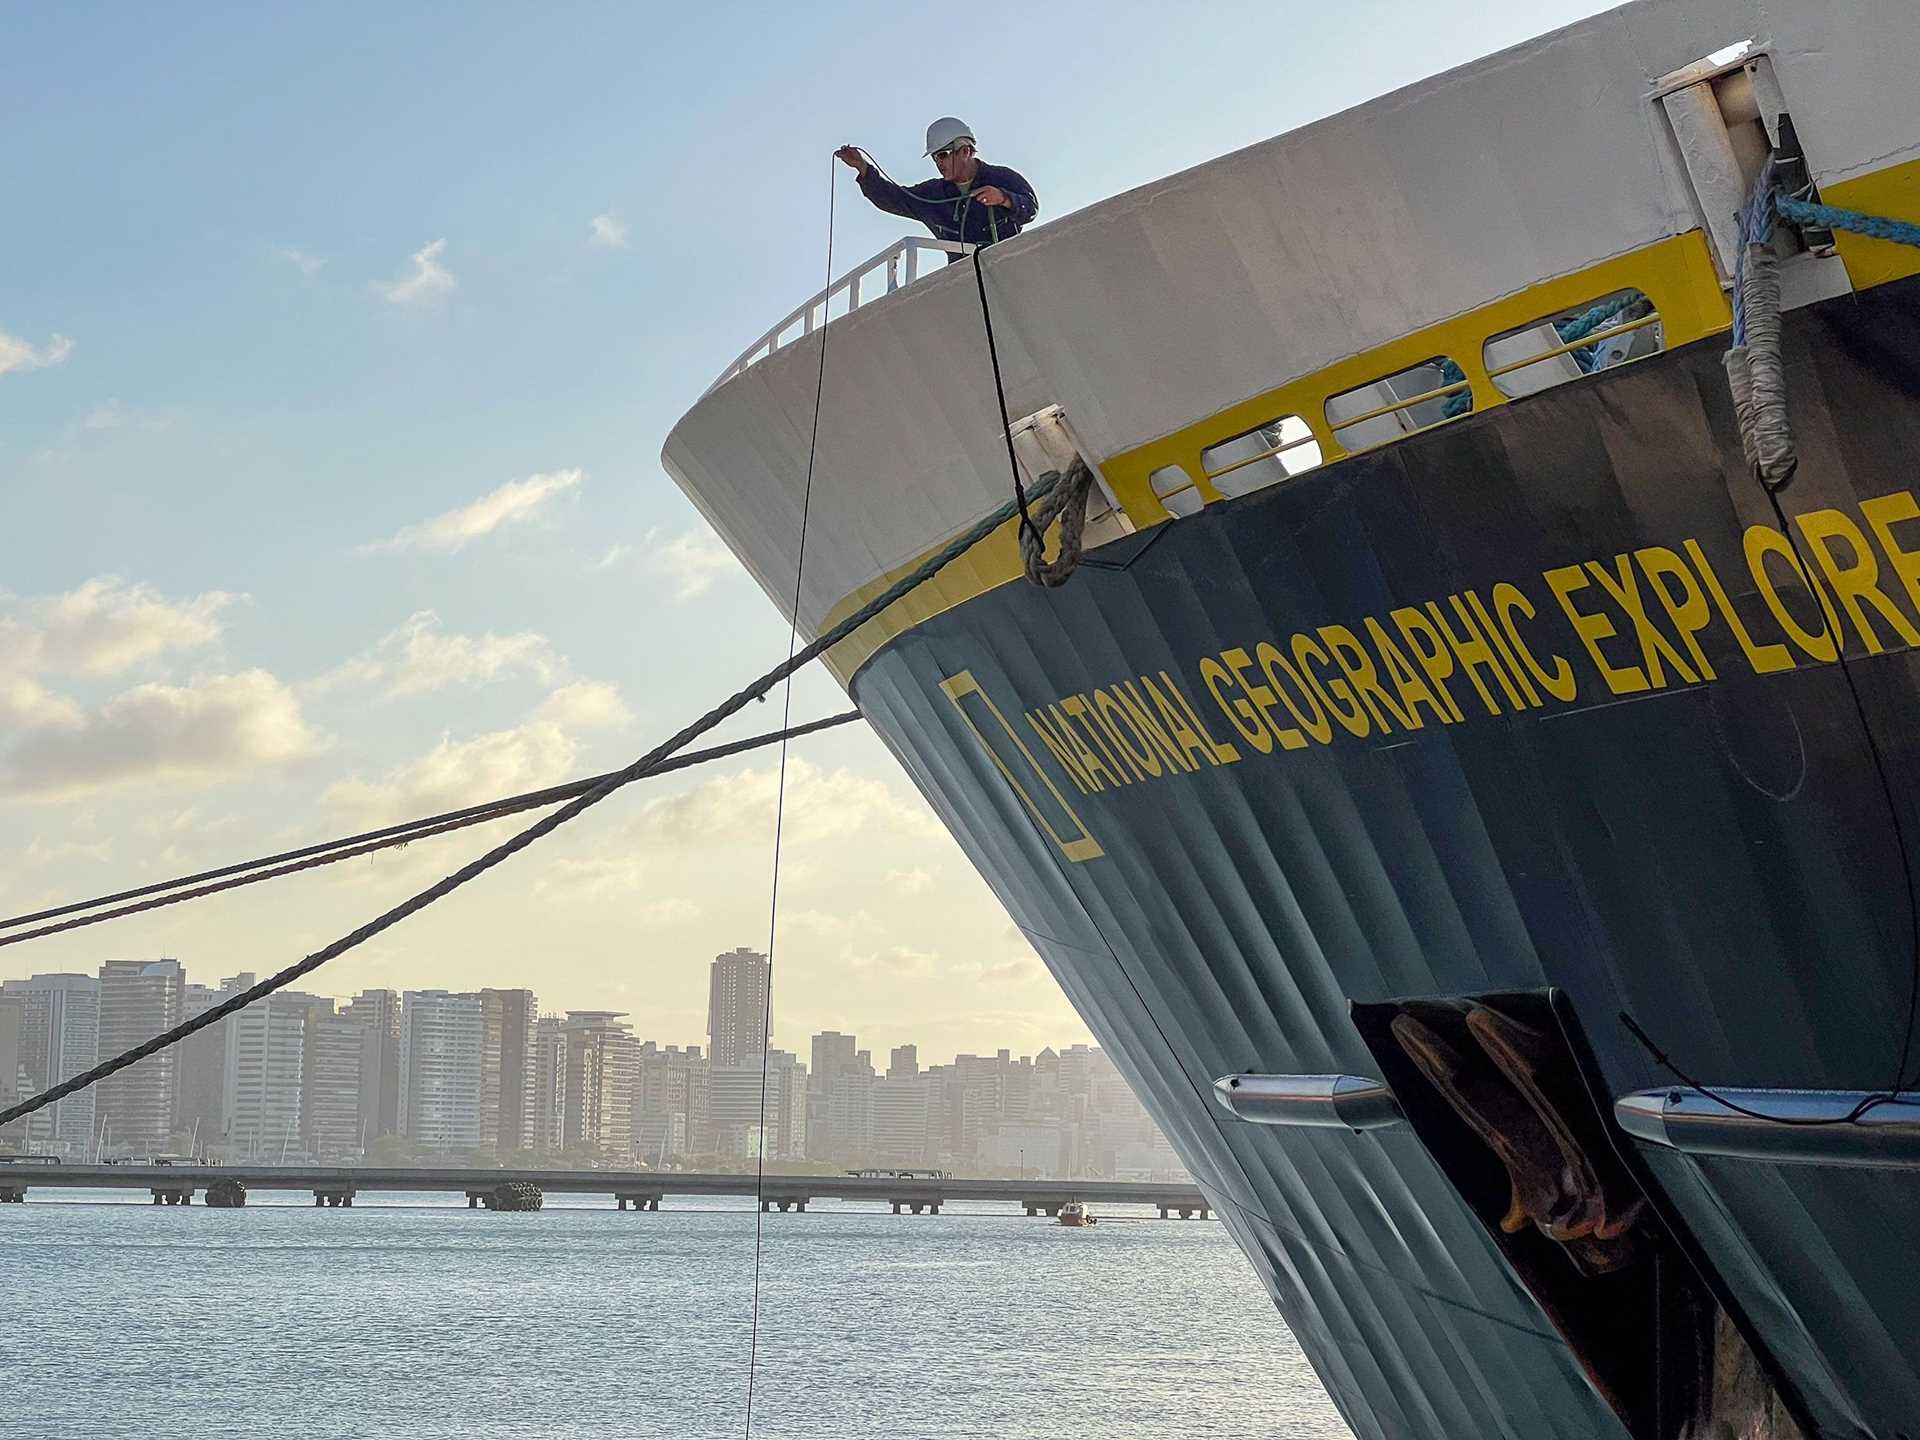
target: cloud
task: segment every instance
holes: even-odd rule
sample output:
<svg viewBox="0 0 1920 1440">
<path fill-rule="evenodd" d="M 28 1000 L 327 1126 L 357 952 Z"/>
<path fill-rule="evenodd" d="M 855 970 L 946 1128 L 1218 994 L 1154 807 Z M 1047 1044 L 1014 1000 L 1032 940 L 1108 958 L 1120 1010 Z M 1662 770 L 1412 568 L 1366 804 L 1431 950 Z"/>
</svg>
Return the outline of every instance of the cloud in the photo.
<svg viewBox="0 0 1920 1440">
<path fill-rule="evenodd" d="M 420 610 L 369 650 L 307 684 L 306 693 L 320 695 L 343 689 L 377 689 L 381 700 L 394 700 L 431 693 L 454 686 L 476 686 L 516 673 L 526 673 L 546 685 L 565 667 L 544 637 L 536 633 L 464 635 L 445 632 L 436 613 Z"/>
<path fill-rule="evenodd" d="M 321 796 L 327 808 L 371 825 L 468 806 L 499 797 L 553 785 L 572 777 L 578 752 L 577 743 L 557 726 L 539 721 L 458 741 L 445 734 L 427 754 L 392 768 L 374 781 L 353 777 L 333 783 Z"/>
<path fill-rule="evenodd" d="M 600 248 L 627 248 L 629 228 L 627 223 L 607 212 L 593 217 L 590 223 L 590 245 Z"/>
<path fill-rule="evenodd" d="M 795 909 L 783 906 L 778 919 L 781 933 L 807 936 L 819 940 L 843 940 L 855 934 L 870 934 L 883 928 L 882 923 L 871 913 L 863 909 L 847 913 L 824 911 L 816 909 Z"/>
<path fill-rule="evenodd" d="M 932 974 L 939 960 L 937 952 L 917 950 L 907 946 L 897 945 L 881 951 L 848 956 L 846 962 L 848 969 L 865 976 L 885 978 L 924 977 Z"/>
<path fill-rule="evenodd" d="M 644 883 L 645 871 L 640 861 L 630 856 L 563 859 L 552 861 L 533 887 L 535 895 L 558 900 L 589 900 L 638 891 Z"/>
<path fill-rule="evenodd" d="M 887 871 L 885 878 L 887 886 L 898 894 L 910 896 L 922 894 L 932 888 L 934 877 L 927 869 L 920 867 L 904 870 L 896 869 Z"/>
<path fill-rule="evenodd" d="M 89 713 L 72 707 L 0 742 L 0 793 L 45 799 L 63 798 L 126 782 L 216 782 L 290 764 L 323 750 L 326 739 L 305 721 L 293 692 L 268 672 L 259 669 L 198 678 L 185 685 L 149 683 L 126 690 Z"/>
<path fill-rule="evenodd" d="M 584 472 L 576 468 L 553 472 L 537 473 L 520 480 L 510 480 L 471 503 L 445 512 L 426 521 L 403 528 L 387 539 L 358 546 L 355 553 L 368 554 L 387 551 L 426 550 L 457 552 L 467 544 L 505 526 L 525 523 L 537 517 L 553 498 L 580 485 Z"/>
<path fill-rule="evenodd" d="M 843 768 L 827 772 L 799 757 L 789 760 L 785 809 L 785 838 L 802 842 L 853 836 L 869 837 L 884 834 L 930 839 L 944 833 L 918 804 L 906 801 L 884 783 Z M 765 767 L 714 776 L 681 793 L 652 800 L 644 806 L 631 828 L 637 842 L 671 846 L 771 838 L 779 779 L 777 767 Z"/>
<path fill-rule="evenodd" d="M 597 560 L 588 565 L 589 572 L 601 572 L 611 569 L 631 553 L 634 547 L 629 542 L 616 542 Z"/>
<path fill-rule="evenodd" d="M 315 256 L 295 246 L 275 246 L 272 251 L 274 257 L 292 266 L 307 280 L 311 281 L 327 263 L 325 258 Z M 417 264 L 421 261 L 421 257 L 427 255 L 427 251 L 422 251 L 414 257 Z M 450 275 L 446 283 L 452 284 Z M 431 245 L 428 250 L 435 249 Z"/>
<path fill-rule="evenodd" d="M 240 596 L 214 590 L 183 601 L 168 600 L 146 586 L 103 575 L 90 580 L 71 592 L 34 601 L 21 617 L 0 616 L 0 676 L 7 670 L 46 669 L 105 675 L 166 652 L 191 649 L 209 644 L 221 634 L 220 614 Z"/>
<path fill-rule="evenodd" d="M 0 728 L 30 728 L 55 725 L 73 726 L 81 723 L 84 712 L 76 702 L 51 690 L 32 677 L 0 671 Z"/>
<path fill-rule="evenodd" d="M 674 600 L 684 602 L 703 596 L 719 578 L 740 572 L 740 567 L 731 553 L 710 532 L 692 531 L 679 536 L 658 549 L 649 558 L 649 568 L 668 577 L 674 583 Z"/>
<path fill-rule="evenodd" d="M 141 829 L 150 836 L 159 837 L 186 835 L 204 836 L 229 828 L 237 821 L 232 814 L 209 818 L 198 806 L 189 806 L 169 814 L 150 816 L 141 822 Z"/>
<path fill-rule="evenodd" d="M 847 953 L 840 962 L 849 973 L 862 978 L 922 978 L 937 974 L 943 982 L 1008 987 L 1023 985 L 1042 976 L 1041 963 L 1031 954 L 1003 957 L 950 960 L 937 951 L 927 951 L 904 945 L 897 945 L 875 952 Z"/>
<path fill-rule="evenodd" d="M 554 691 L 535 713 L 535 720 L 574 730 L 617 730 L 631 723 L 633 716 L 614 686 L 601 682 L 579 682 Z"/>
<path fill-rule="evenodd" d="M 439 261 L 447 246 L 446 239 L 437 239 L 412 254 L 413 272 L 403 279 L 391 282 L 375 282 L 375 290 L 391 303 L 403 306 L 426 303 L 441 297 L 456 287 L 455 277 Z"/>
<path fill-rule="evenodd" d="M 0 330 L 0 376 L 16 372 L 25 372 L 63 364 L 73 351 L 74 343 L 70 338 L 57 332 L 52 335 L 45 346 L 37 347 L 24 340 Z"/>
<path fill-rule="evenodd" d="M 28 845 L 24 857 L 27 863 L 37 865 L 48 865 L 70 860 L 82 859 L 102 864 L 111 858 L 112 840 L 108 837 L 92 843 L 65 840 L 56 842 L 44 842 L 36 836 Z"/>
<path fill-rule="evenodd" d="M 93 408 L 82 420 L 82 427 L 87 430 L 95 431 L 119 428 L 127 423 L 128 414 L 118 399 L 110 398 Z"/>
</svg>

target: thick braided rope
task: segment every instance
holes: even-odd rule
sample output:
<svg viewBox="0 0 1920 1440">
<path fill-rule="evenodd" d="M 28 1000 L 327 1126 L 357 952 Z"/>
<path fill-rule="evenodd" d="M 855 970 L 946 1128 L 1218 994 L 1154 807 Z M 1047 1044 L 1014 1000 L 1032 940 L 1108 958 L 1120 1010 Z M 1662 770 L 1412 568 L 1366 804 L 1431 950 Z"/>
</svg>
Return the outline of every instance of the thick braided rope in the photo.
<svg viewBox="0 0 1920 1440">
<path fill-rule="evenodd" d="M 1557 323 L 1555 329 L 1562 344 L 1569 344 L 1585 338 L 1646 298 L 1634 290 L 1594 306 L 1576 317 Z"/>
<path fill-rule="evenodd" d="M 1026 577 L 1033 583 L 1051 589 L 1066 583 L 1081 561 L 1087 505 L 1094 477 L 1083 460 L 1076 458 L 1064 476 L 1054 470 L 1043 475 L 1039 484 L 1048 487 L 1048 493 L 1030 507 L 1031 524 L 1023 524 L 1018 533 Z M 1054 559 L 1048 560 L 1045 553 L 1045 533 L 1057 517 L 1060 523 L 1058 550 Z"/>
<path fill-rule="evenodd" d="M 1809 225 L 1848 232 L 1904 245 L 1920 247 L 1920 224 L 1781 196 L 1776 203 L 1781 217 L 1797 225 Z"/>
<path fill-rule="evenodd" d="M 151 898 L 0 937 L 2 947 L 197 899 L 412 843 L 561 802 L 591 789 L 607 777 L 594 776 L 549 789 L 518 795 L 358 837 L 306 848 L 299 859 L 284 863 L 250 862 L 267 868 L 223 867 L 219 878 L 195 886 L 193 877 L 142 889 L 167 891 Z M 860 711 L 852 710 L 797 726 L 674 757 L 651 770 L 649 778 L 739 754 L 787 739 L 798 738 L 859 719 Z M 92 903 L 102 904 L 121 897 L 112 896 Z"/>
<path fill-rule="evenodd" d="M 787 677 L 833 647 L 1000 528 L 1017 512 L 1011 499 L 972 526 L 864 606 L 622 770 L 611 773 L 596 786 L 449 875 L 339 939 L 191 1019 L 1 1112 L 0 1126 L 38 1111 L 172 1045 L 281 989 L 423 909 L 521 851 L 633 781 L 643 778 L 691 741 L 707 733 Z M 1045 475 L 1028 493 L 1031 499 L 1051 493 L 1059 480 Z"/>
</svg>

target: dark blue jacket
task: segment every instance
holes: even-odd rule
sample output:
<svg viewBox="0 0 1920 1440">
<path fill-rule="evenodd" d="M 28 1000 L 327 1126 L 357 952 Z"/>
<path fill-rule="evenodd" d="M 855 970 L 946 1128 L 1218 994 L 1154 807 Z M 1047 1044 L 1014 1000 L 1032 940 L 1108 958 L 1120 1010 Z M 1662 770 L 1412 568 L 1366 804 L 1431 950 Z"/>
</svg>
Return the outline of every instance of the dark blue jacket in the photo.
<svg viewBox="0 0 1920 1440">
<path fill-rule="evenodd" d="M 1038 203 L 1032 187 L 1017 171 L 980 161 L 971 188 L 975 190 L 991 184 L 1004 192 L 1012 204 L 1008 206 L 986 206 L 972 200 L 957 186 L 940 177 L 904 187 L 882 176 L 876 167 L 871 167 L 857 180 L 862 193 L 879 209 L 925 224 L 938 239 L 984 245 L 1019 232 L 1037 216 Z"/>
</svg>

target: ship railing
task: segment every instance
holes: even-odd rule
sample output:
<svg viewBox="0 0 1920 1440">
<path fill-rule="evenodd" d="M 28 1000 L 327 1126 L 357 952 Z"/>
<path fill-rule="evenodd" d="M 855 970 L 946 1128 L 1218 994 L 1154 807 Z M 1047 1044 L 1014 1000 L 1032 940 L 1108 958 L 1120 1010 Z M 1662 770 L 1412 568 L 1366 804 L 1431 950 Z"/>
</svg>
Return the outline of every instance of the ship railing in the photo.
<svg viewBox="0 0 1920 1440">
<path fill-rule="evenodd" d="M 848 271 L 764 332 L 708 387 L 707 395 L 760 361 L 826 324 L 834 301 L 845 295 L 847 313 L 911 283 L 921 277 L 920 253 L 937 252 L 943 255 L 965 255 L 975 247 L 967 244 L 908 235 Z M 868 284 L 869 278 L 884 275 L 884 287 Z"/>
</svg>

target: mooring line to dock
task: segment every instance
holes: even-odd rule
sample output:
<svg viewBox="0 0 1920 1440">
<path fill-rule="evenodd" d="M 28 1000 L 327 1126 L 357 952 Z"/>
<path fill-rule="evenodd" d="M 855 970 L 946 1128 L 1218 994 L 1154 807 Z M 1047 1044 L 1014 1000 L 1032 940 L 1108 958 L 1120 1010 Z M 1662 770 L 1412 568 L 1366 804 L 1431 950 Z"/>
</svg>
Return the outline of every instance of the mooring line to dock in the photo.
<svg viewBox="0 0 1920 1440">
<path fill-rule="evenodd" d="M 2 947 L 176 904 L 385 850 L 560 802 L 583 794 L 611 776 L 603 774 L 332 840 L 32 913 L 0 920 L 0 930 L 146 897 L 152 898 L 10 935 L 0 934 Z M 674 757 L 649 772 L 651 778 L 828 730 L 863 718 L 857 709 Z"/>
<path fill-rule="evenodd" d="M 185 1022 L 1 1112 L 0 1126 L 32 1114 L 168 1047 L 287 986 L 473 880 L 629 784 L 653 774 L 676 753 L 770 691 L 772 687 L 833 648 L 1001 528 L 1016 514 L 1016 508 L 1011 498 L 968 527 L 877 596 L 626 767 L 602 778 L 589 790 L 472 861 L 336 941 Z M 1050 491 L 1060 478 L 1049 474 L 1028 491 L 1030 498 Z"/>
</svg>

